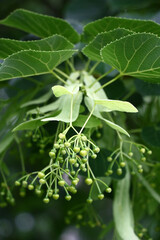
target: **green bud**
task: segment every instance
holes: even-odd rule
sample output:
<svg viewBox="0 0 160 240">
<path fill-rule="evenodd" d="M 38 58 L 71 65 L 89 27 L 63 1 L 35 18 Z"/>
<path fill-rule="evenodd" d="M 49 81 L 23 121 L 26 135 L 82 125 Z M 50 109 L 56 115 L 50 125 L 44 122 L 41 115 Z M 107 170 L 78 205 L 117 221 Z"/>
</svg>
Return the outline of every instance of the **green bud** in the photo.
<svg viewBox="0 0 160 240">
<path fill-rule="evenodd" d="M 86 201 L 87 201 L 87 203 L 91 204 L 93 201 L 93 199 L 89 197 Z"/>
<path fill-rule="evenodd" d="M 107 157 L 107 161 L 110 162 L 113 160 L 112 157 L 108 156 L 110 157 Z"/>
<path fill-rule="evenodd" d="M 112 190 L 109 186 L 107 189 L 106 187 L 106 192 L 109 193 L 113 192 L 112 191 Z"/>
<path fill-rule="evenodd" d="M 60 199 L 59 198 L 59 194 L 55 193 L 53 195 L 53 199 L 56 200 Z"/>
<path fill-rule="evenodd" d="M 35 187 L 31 184 L 29 184 L 28 187 L 29 190 L 33 190 L 34 188 Z"/>
<path fill-rule="evenodd" d="M 141 153 L 145 153 L 146 149 L 145 151 L 145 148 L 141 148 L 140 151 Z"/>
<path fill-rule="evenodd" d="M 67 183 L 63 180 L 59 180 L 61 181 L 58 181 L 58 185 L 62 187 Z"/>
<path fill-rule="evenodd" d="M 73 150 L 75 153 L 79 153 L 80 149 L 80 147 L 74 147 Z"/>
<path fill-rule="evenodd" d="M 123 169 L 119 168 L 117 170 L 117 175 L 122 175 L 122 170 Z"/>
<path fill-rule="evenodd" d="M 61 133 L 57 136 L 62 140 L 66 139 L 65 138 L 65 134 Z"/>
<path fill-rule="evenodd" d="M 90 178 L 87 178 L 86 177 L 85 182 L 87 185 L 91 185 L 93 182 L 94 181 Z"/>
<path fill-rule="evenodd" d="M 76 159 L 75 158 L 71 158 L 70 160 L 69 158 L 69 162 L 72 164 L 75 164 L 76 163 Z"/>
<path fill-rule="evenodd" d="M 124 162 L 120 162 L 120 166 L 122 167 L 125 167 L 126 165 L 126 163 Z"/>
<path fill-rule="evenodd" d="M 42 172 L 38 172 L 38 177 L 40 178 L 44 178 L 45 176 L 46 175 Z"/>
<path fill-rule="evenodd" d="M 104 198 L 104 194 L 100 193 L 102 194 L 98 194 L 98 199 L 102 200 Z"/>
<path fill-rule="evenodd" d="M 133 152 L 129 152 L 128 154 L 131 158 L 133 156 Z"/>
<path fill-rule="evenodd" d="M 15 186 L 20 186 L 21 185 L 20 181 L 15 181 Z"/>
<path fill-rule="evenodd" d="M 68 202 L 69 201 L 71 200 L 71 195 L 66 195 L 65 198 Z"/>
<path fill-rule="evenodd" d="M 93 149 L 94 153 L 99 153 L 100 152 L 100 148 L 98 147 L 96 147 Z"/>
<path fill-rule="evenodd" d="M 49 203 L 50 199 L 49 201 L 49 198 L 44 198 L 43 201 L 45 203 Z"/>
<path fill-rule="evenodd" d="M 42 184 L 45 184 L 46 182 L 46 180 L 45 179 L 41 179 L 38 181 Z"/>
<path fill-rule="evenodd" d="M 64 144 L 66 148 L 67 146 L 67 148 L 71 146 L 72 145 L 68 142 L 65 142 Z"/>
</svg>

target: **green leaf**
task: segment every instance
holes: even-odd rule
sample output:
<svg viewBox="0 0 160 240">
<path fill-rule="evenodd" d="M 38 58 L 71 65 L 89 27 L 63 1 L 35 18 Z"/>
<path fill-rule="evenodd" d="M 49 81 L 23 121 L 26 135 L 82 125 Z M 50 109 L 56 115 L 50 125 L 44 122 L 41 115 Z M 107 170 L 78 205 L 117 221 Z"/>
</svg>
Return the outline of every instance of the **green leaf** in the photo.
<svg viewBox="0 0 160 240">
<path fill-rule="evenodd" d="M 124 28 L 138 33 L 142 32 L 153 33 L 158 35 L 159 37 L 160 35 L 160 25 L 152 21 L 144 20 L 140 20 L 130 19 L 115 17 L 106 17 L 102 19 L 100 19 L 98 20 L 90 23 L 85 26 L 84 29 L 83 33 L 82 38 L 83 41 L 88 43 L 89 42 L 98 34 L 103 32 L 107 32 L 111 30 L 113 30 L 117 28 Z"/>
<path fill-rule="evenodd" d="M 60 121 L 68 123 L 69 121 L 73 122 L 78 118 L 80 106 L 82 99 L 82 93 L 80 92 L 74 95 L 64 95 L 59 98 L 60 100 L 59 109 L 61 112 L 57 116 L 49 118 L 45 118 L 41 121 Z M 72 117 L 71 115 L 72 113 Z"/>
<path fill-rule="evenodd" d="M 75 51 L 76 50 L 69 50 L 49 51 L 39 51 L 29 50 L 25 50 L 11 55 L 7 58 L 5 59 L 0 68 L 0 81 L 9 79 L 14 78 L 31 76 L 43 74 L 51 73 L 55 67 L 72 56 Z"/>
<path fill-rule="evenodd" d="M 139 78 L 143 80 L 154 82 L 159 82 L 160 66 L 160 38 L 152 34 L 142 33 L 138 33 L 136 34 L 130 35 L 122 38 L 109 44 L 101 50 L 101 52 L 104 62 L 105 62 L 115 68 L 119 71 L 121 75 L 126 75 L 133 76 Z"/>
<path fill-rule="evenodd" d="M 85 128 L 92 128 L 100 126 L 101 122 L 99 119 L 93 116 L 91 116 L 91 117 L 85 126 Z M 74 123 L 73 121 L 73 126 L 80 127 L 82 127 L 87 119 L 89 117 L 85 115 L 79 115 L 76 121 Z"/>
<path fill-rule="evenodd" d="M 125 177 L 117 182 L 116 190 L 114 199 L 113 208 L 114 219 L 116 228 L 116 232 L 117 231 L 119 236 L 124 240 L 138 240 L 139 238 L 135 235 L 134 231 L 133 216 L 132 209 L 130 201 L 130 196 L 129 192 L 130 188 L 130 179 L 129 170 L 128 170 Z"/>
<path fill-rule="evenodd" d="M 36 113 L 42 114 L 52 111 L 54 111 L 58 109 L 61 103 L 61 99 L 59 99 L 54 102 L 46 105 L 42 107 L 38 107 L 38 109 L 36 108 L 28 111 L 27 114 L 27 115 L 34 114 L 38 114 Z"/>
<path fill-rule="evenodd" d="M 47 51 L 55 51 L 69 49 L 71 49 L 75 46 L 62 36 L 55 35 L 41 40 L 27 41 L 20 41 L 8 39 L 3 39 L 5 38 L 0 39 L 0 59 L 3 59 L 14 53 L 24 50 L 28 50 Z"/>
<path fill-rule="evenodd" d="M 42 96 L 38 98 L 25 103 L 21 105 L 21 108 L 26 107 L 32 105 L 36 105 L 44 103 L 48 101 L 52 95 L 52 93 L 53 92 L 49 91 L 43 95 Z"/>
<path fill-rule="evenodd" d="M 148 126 L 143 128 L 142 133 L 142 137 L 145 142 L 146 143 L 152 146 L 156 147 L 160 147 L 160 123 L 155 126 Z"/>
<path fill-rule="evenodd" d="M 92 60 L 97 61 L 102 61 L 101 55 L 100 54 L 100 50 L 105 46 L 111 42 L 115 41 L 116 39 L 120 39 L 120 38 L 125 36 L 128 35 L 133 34 L 133 32 L 126 29 L 119 28 L 117 29 L 111 30 L 111 31 L 98 34 L 85 48 L 83 48 L 82 52 L 88 57 Z"/>
<path fill-rule="evenodd" d="M 77 32 L 72 28 L 70 24 L 69 24 L 65 21 L 61 19 L 36 13 L 27 10 L 21 9 L 17 9 L 19 10 L 16 10 L 7 17 L 4 19 L 0 21 L 0 25 L 1 24 L 19 29 L 33 34 L 42 38 L 50 36 L 56 34 L 61 35 L 65 37 L 73 43 L 77 43 L 79 40 L 79 36 Z"/>
<path fill-rule="evenodd" d="M 38 117 L 40 118 L 33 119 L 22 123 L 17 126 L 12 130 L 13 132 L 21 130 L 33 130 L 47 123 L 41 121 L 42 118 L 45 118 L 43 117 Z"/>
<path fill-rule="evenodd" d="M 98 99 L 94 100 L 95 104 L 101 105 L 105 107 L 109 110 L 114 111 L 129 112 L 138 112 L 138 111 L 131 103 L 124 101 L 115 100 L 103 99 L 105 100 L 101 99 Z"/>
<path fill-rule="evenodd" d="M 14 135 L 10 133 L 9 133 L 7 134 L 6 134 L 4 138 L 0 140 L 0 154 L 4 152 L 2 151 L 6 151 L 4 150 L 10 145 L 14 138 Z"/>
<path fill-rule="evenodd" d="M 140 180 L 140 181 L 145 187 L 154 199 L 160 204 L 160 195 L 153 189 L 145 178 L 140 174 L 136 171 L 136 174 Z"/>
</svg>

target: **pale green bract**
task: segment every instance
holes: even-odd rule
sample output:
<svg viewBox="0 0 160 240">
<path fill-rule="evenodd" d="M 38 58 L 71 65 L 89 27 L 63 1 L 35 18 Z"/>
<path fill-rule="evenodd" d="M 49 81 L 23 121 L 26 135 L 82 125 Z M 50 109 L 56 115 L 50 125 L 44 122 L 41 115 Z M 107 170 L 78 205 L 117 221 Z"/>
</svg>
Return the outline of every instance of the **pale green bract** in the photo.
<svg viewBox="0 0 160 240">
<path fill-rule="evenodd" d="M 124 101 L 114 100 L 106 99 L 108 100 L 104 99 L 96 99 L 94 100 L 95 104 L 103 106 L 107 108 L 108 110 L 113 111 L 131 112 L 133 113 L 134 112 L 138 112 L 138 111 L 131 103 Z"/>
<path fill-rule="evenodd" d="M 130 177 L 128 169 L 127 170 L 126 175 L 123 179 L 118 181 L 117 183 L 114 201 L 113 208 L 114 218 L 116 230 L 121 239 L 126 240 L 138 240 L 139 238 L 135 235 L 134 230 L 133 216 L 131 204 L 130 199 L 129 188 L 130 190 Z"/>
</svg>

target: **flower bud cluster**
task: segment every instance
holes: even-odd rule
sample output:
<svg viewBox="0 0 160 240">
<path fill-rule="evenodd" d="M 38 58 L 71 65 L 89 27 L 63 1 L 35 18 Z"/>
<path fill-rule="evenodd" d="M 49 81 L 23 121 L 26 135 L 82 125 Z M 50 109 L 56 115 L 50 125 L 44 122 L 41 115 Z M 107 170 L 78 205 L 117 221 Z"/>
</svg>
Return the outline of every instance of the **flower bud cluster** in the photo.
<svg viewBox="0 0 160 240">
<path fill-rule="evenodd" d="M 0 187 L 0 207 L 2 207 L 2 208 L 7 206 L 8 204 L 8 203 L 12 205 L 15 203 L 15 199 L 14 199 L 10 190 L 8 186 L 5 182 L 1 182 Z"/>
<path fill-rule="evenodd" d="M 60 188 L 63 188 L 66 194 L 65 199 L 70 202 L 72 195 L 77 193 L 77 187 L 79 180 L 79 175 L 78 175 L 81 171 L 87 173 L 87 177 L 84 182 L 88 185 L 92 185 L 93 182 L 96 182 L 98 186 L 97 180 L 94 176 L 89 164 L 89 159 L 92 161 L 97 158 L 97 155 L 100 150 L 94 143 L 83 134 L 78 134 L 74 135 L 67 140 L 66 131 L 63 132 L 59 133 L 57 141 L 54 143 L 53 147 L 49 153 L 50 158 L 50 162 L 45 168 L 38 172 L 31 173 L 24 176 L 14 183 L 21 186 L 20 195 L 25 197 L 25 189 L 34 190 L 37 195 L 42 195 L 43 191 L 45 191 L 44 203 L 49 203 L 51 196 L 55 201 L 60 197 L 59 192 Z M 103 199 L 104 195 L 100 192 L 99 193 L 98 199 Z M 104 183 L 108 192 L 111 192 L 110 188 Z M 90 203 L 93 201 L 90 197 L 86 202 Z"/>
<path fill-rule="evenodd" d="M 137 143 L 135 142 L 124 141 L 123 145 L 124 144 L 129 144 L 129 150 L 127 153 L 122 148 L 122 144 L 121 147 L 116 149 L 111 155 L 107 157 L 107 161 L 109 162 L 109 166 L 108 169 L 105 174 L 107 176 L 109 176 L 113 174 L 113 168 L 116 163 L 117 168 L 116 171 L 117 176 L 118 175 L 122 175 L 124 169 L 127 163 L 129 164 L 129 165 L 132 169 L 132 173 L 134 174 L 136 170 L 140 173 L 143 173 L 143 168 L 147 162 L 147 155 L 151 155 L 152 153 L 152 151 L 145 146 Z M 126 150 L 128 147 L 125 147 Z"/>
</svg>

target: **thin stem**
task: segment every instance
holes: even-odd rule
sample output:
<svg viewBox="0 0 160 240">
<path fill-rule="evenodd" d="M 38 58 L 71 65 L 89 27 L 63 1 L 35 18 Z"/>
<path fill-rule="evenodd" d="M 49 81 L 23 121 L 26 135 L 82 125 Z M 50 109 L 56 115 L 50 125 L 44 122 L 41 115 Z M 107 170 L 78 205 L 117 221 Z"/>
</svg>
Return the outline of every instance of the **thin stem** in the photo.
<svg viewBox="0 0 160 240">
<path fill-rule="evenodd" d="M 121 74 L 118 74 L 117 76 L 108 82 L 103 85 L 95 91 L 95 93 L 107 86 L 109 85 L 121 77 Z"/>
<path fill-rule="evenodd" d="M 26 171 L 25 170 L 25 166 L 23 153 L 19 139 L 17 136 L 18 135 L 15 135 L 15 139 L 18 146 L 20 157 L 22 169 L 22 171 L 23 175 Z"/>
<path fill-rule="evenodd" d="M 89 74 L 93 74 L 92 73 L 100 63 L 101 62 L 96 62 L 93 66 L 89 72 Z"/>
<path fill-rule="evenodd" d="M 85 122 L 80 131 L 79 134 L 81 134 L 86 125 L 90 118 L 93 113 L 93 112 L 95 108 L 95 106 L 94 106 L 88 117 Z"/>
<path fill-rule="evenodd" d="M 54 70 L 61 74 L 63 76 L 67 78 L 69 78 L 69 75 L 68 75 L 59 69 L 58 68 L 54 68 Z"/>
<path fill-rule="evenodd" d="M 68 60 L 67 61 L 67 62 L 70 67 L 73 73 L 74 72 L 76 71 L 72 63 Z"/>
<path fill-rule="evenodd" d="M 66 81 L 65 81 L 59 76 L 54 72 L 51 71 L 49 72 L 59 80 L 65 84 L 66 84 Z"/>
<path fill-rule="evenodd" d="M 89 58 L 88 60 L 85 67 L 85 71 L 87 71 L 89 67 L 91 60 Z"/>
<path fill-rule="evenodd" d="M 110 70 L 102 75 L 93 82 L 89 87 L 89 88 L 93 87 L 95 83 L 99 81 L 110 73 L 115 69 L 113 68 L 110 69 Z"/>
</svg>

